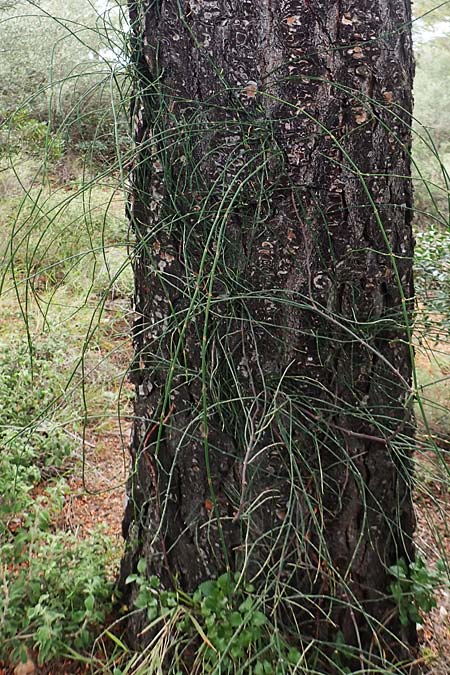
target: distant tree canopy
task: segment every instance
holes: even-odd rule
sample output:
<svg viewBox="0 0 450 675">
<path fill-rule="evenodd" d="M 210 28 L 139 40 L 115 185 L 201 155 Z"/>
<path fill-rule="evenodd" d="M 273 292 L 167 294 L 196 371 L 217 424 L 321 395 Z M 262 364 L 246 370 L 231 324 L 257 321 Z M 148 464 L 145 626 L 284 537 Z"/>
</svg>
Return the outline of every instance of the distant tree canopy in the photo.
<svg viewBox="0 0 450 675">
<path fill-rule="evenodd" d="M 414 9 L 417 20 L 414 25 L 415 37 L 416 75 L 414 89 L 415 106 L 414 111 L 415 122 L 414 155 L 416 163 L 416 221 L 423 225 L 435 219 L 445 226 L 448 220 L 448 197 L 446 187 L 450 165 L 450 151 L 448 111 L 450 103 L 450 2 L 440 2 L 436 0 L 422 0 L 414 4 Z"/>
<path fill-rule="evenodd" d="M 420 21 L 425 23 L 430 26 L 438 21 L 450 21 L 450 2 L 447 0 L 417 0 L 414 3 L 413 8 L 415 19 L 420 18 Z"/>
<path fill-rule="evenodd" d="M 120 65 L 116 54 L 123 50 L 120 27 L 120 7 L 117 2 L 107 4 L 102 10 L 88 0 L 15 0 L 2 0 L 0 6 L 2 29 L 2 45 L 0 51 L 0 116 L 4 121 L 19 108 L 28 111 L 30 118 L 52 123 L 54 129 L 58 127 L 67 140 L 86 146 L 95 139 L 101 150 L 112 143 L 113 113 L 111 99 L 112 94 L 119 108 L 113 74 Z"/>
</svg>

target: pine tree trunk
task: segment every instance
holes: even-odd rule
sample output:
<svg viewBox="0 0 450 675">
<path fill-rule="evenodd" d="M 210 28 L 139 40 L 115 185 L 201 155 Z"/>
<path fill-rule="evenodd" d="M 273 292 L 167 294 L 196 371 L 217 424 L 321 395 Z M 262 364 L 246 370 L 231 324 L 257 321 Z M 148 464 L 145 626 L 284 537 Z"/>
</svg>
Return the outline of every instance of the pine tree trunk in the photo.
<svg viewBox="0 0 450 675">
<path fill-rule="evenodd" d="M 270 580 L 281 582 L 294 600 L 280 602 L 280 620 L 306 638 L 334 642 L 338 633 L 361 650 L 403 658 L 415 640 L 414 625 L 402 626 L 390 591 L 389 565 L 413 559 L 413 518 L 409 462 L 412 443 L 410 322 L 411 318 L 413 237 L 411 232 L 410 119 L 413 68 L 409 0 L 130 0 L 135 76 L 133 107 L 136 147 L 131 187 L 130 215 L 135 234 L 135 362 L 131 373 L 136 390 L 129 500 L 124 521 L 127 549 L 122 566 L 122 588 L 132 597 L 136 590 L 123 582 L 141 557 L 167 588 L 176 583 L 188 592 L 227 569 L 243 569 L 270 593 Z M 142 644 L 145 616 L 137 613 L 128 625 L 136 645 Z"/>
</svg>

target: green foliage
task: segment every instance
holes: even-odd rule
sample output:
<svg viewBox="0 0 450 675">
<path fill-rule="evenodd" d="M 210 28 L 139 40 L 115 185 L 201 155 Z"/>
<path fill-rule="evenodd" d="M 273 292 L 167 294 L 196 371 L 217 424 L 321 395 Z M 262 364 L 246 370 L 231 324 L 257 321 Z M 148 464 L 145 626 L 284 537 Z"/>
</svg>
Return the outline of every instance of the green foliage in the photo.
<svg viewBox="0 0 450 675">
<path fill-rule="evenodd" d="M 161 622 L 170 623 L 171 618 L 176 617 L 175 624 L 171 626 L 173 635 L 184 643 L 197 644 L 197 657 L 192 673 L 201 664 L 199 672 L 204 673 L 220 672 L 224 675 L 243 672 L 249 675 L 276 675 L 288 672 L 287 667 L 296 665 L 302 658 L 299 650 L 291 646 L 280 636 L 278 631 L 261 609 L 261 599 L 253 585 L 239 579 L 239 574 L 224 573 L 218 579 L 205 581 L 190 597 L 181 591 L 168 591 L 161 588 L 159 580 L 156 576 L 145 577 L 146 560 L 139 560 L 136 573 L 129 576 L 126 582 L 136 584 L 137 592 L 134 603 L 136 608 L 146 611 L 149 623 L 154 626 Z"/>
<path fill-rule="evenodd" d="M 254 594 L 255 588 L 250 584 L 244 584 L 238 588 L 237 594 L 234 590 L 234 586 L 238 579 L 237 575 L 233 581 L 229 574 L 225 574 L 213 581 L 207 581 L 200 585 L 193 597 L 194 602 L 199 605 L 200 615 L 206 628 L 207 636 L 213 647 L 207 646 L 205 660 L 211 662 L 217 660 L 217 654 L 227 655 L 223 658 L 223 667 L 231 667 L 233 661 L 242 661 L 250 651 L 256 653 L 261 651 L 264 628 L 268 622 L 263 612 L 257 610 L 258 600 Z M 274 672 L 265 670 L 264 672 Z"/>
<path fill-rule="evenodd" d="M 167 652 L 170 664 L 168 672 L 183 675 L 187 672 L 258 675 L 277 675 L 294 672 L 315 672 L 317 655 L 312 648 L 308 659 L 280 633 L 280 629 L 270 621 L 261 604 L 261 597 L 253 585 L 241 580 L 239 574 L 225 574 L 216 579 L 203 582 L 191 596 L 179 591 L 168 591 L 161 588 L 159 579 L 155 576 L 146 577 L 146 563 L 142 558 L 137 565 L 137 573 L 129 576 L 126 583 L 136 585 L 135 608 L 146 612 L 149 626 L 158 634 L 165 633 L 166 647 L 169 643 L 167 631 L 172 635 L 171 648 Z M 436 605 L 435 593 L 439 587 L 448 587 L 448 578 L 444 563 L 438 562 L 435 570 L 429 568 L 419 556 L 410 566 L 402 559 L 389 569 L 393 579 L 388 588 L 397 605 L 402 625 L 420 622 L 424 613 L 429 613 Z M 338 674 L 354 672 L 346 664 L 355 657 L 355 648 L 346 644 L 342 631 L 338 631 L 329 656 Z M 184 652 L 180 645 L 192 648 L 198 654 L 189 666 L 179 655 Z M 158 646 L 153 641 L 154 652 L 158 652 Z"/>
<path fill-rule="evenodd" d="M 107 572 L 112 553 L 112 540 L 98 531 L 82 542 L 72 533 L 54 531 L 54 524 L 62 509 L 66 487 L 64 480 L 33 493 L 33 489 L 44 479 L 59 474 L 73 452 L 73 442 L 64 432 L 58 421 L 64 407 L 63 375 L 67 356 L 65 344 L 53 336 L 46 336 L 30 346 L 24 339 L 2 344 L 0 363 L 0 442 L 2 446 L 0 457 L 0 575 L 0 658 L 15 661 L 26 656 L 26 648 L 34 648 L 41 662 L 66 654 L 68 649 L 85 650 L 92 644 L 97 627 L 103 623 L 111 608 L 112 583 Z"/>
<path fill-rule="evenodd" d="M 428 567 L 422 558 L 418 557 L 415 561 L 408 565 L 404 559 L 400 559 L 397 564 L 389 568 L 390 574 L 394 577 L 394 581 L 390 584 L 390 590 L 399 610 L 400 623 L 405 626 L 411 621 L 415 623 L 421 622 L 422 613 L 428 613 L 436 606 L 435 591 L 442 586 L 448 586 L 448 577 L 442 561 L 438 562 L 435 570 Z"/>
<path fill-rule="evenodd" d="M 55 494 L 49 495 L 51 508 L 45 508 L 45 498 L 38 498 L 33 503 L 23 525 L 9 542 L 2 545 L 0 551 L 4 565 L 0 573 L 0 585 L 3 591 L 0 595 L 0 632 L 3 639 L 0 645 L 0 657 L 14 661 L 24 657 L 27 646 L 36 649 L 40 662 L 67 654 L 69 648 L 82 651 L 88 649 L 92 643 L 96 631 L 111 610 L 112 584 L 106 572 L 107 561 L 111 556 L 111 540 L 97 531 L 88 539 L 79 541 L 72 533 L 50 531 L 50 525 L 55 505 Z"/>
<path fill-rule="evenodd" d="M 116 54 L 124 50 L 125 29 L 124 12 L 117 3 L 106 3 L 100 12 L 91 0 L 28 0 L 4 4 L 2 14 L 2 48 L 0 52 L 0 109 L 7 126 L 0 144 L 10 150 L 18 146 L 37 154 L 38 148 L 32 149 L 32 138 L 37 138 L 39 147 L 45 138 L 48 143 L 46 151 L 48 157 L 57 157 L 66 144 L 73 151 L 85 152 L 89 144 L 94 143 L 99 161 L 114 155 L 118 142 L 127 142 L 127 114 L 118 92 L 118 83 L 122 78 Z M 25 127 L 21 118 L 28 115 L 31 109 L 31 120 L 26 120 Z"/>
<path fill-rule="evenodd" d="M 24 152 L 31 156 L 35 156 L 39 157 L 46 156 L 46 159 L 56 161 L 62 157 L 65 147 L 64 139 L 57 133 L 51 133 L 47 123 L 37 119 L 33 116 L 32 110 L 27 106 L 16 110 L 9 118 L 4 118 L 0 126 L 0 155 L 13 154 Z"/>
<path fill-rule="evenodd" d="M 54 406 L 61 394 L 61 383 L 57 369 L 64 359 L 64 351 L 61 345 L 56 344 L 54 340 L 50 338 L 31 348 L 25 340 L 12 344 L 2 344 L 0 362 L 0 443 L 3 448 L 0 458 L 0 533 L 2 528 L 2 519 L 13 513 L 23 510 L 28 505 L 29 499 L 28 494 L 32 487 L 40 481 L 43 475 L 50 473 L 62 466 L 73 450 L 73 443 L 57 424 L 54 415 Z M 41 416 L 46 413 L 45 422 Z"/>
<path fill-rule="evenodd" d="M 441 321 L 441 331 L 447 331 L 450 327 L 450 232 L 444 228 L 431 224 L 425 229 L 420 230 L 416 234 L 415 261 L 415 272 L 416 290 L 421 302 L 425 305 L 425 311 L 422 319 L 425 323 L 425 327 L 430 320 L 429 313 L 434 312 L 440 315 Z"/>
</svg>

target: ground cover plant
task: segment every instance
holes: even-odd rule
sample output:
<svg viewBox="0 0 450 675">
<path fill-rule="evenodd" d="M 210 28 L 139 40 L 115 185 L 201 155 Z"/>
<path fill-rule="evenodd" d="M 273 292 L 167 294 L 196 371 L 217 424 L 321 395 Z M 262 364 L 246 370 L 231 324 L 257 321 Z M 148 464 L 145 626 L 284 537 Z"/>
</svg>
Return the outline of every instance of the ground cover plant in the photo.
<svg viewBox="0 0 450 675">
<path fill-rule="evenodd" d="M 79 523 L 67 522 L 67 505 L 71 492 L 70 477 L 87 472 L 83 437 L 104 434 L 117 429 L 117 399 L 128 364 L 122 353 L 131 282 L 127 250 L 128 232 L 122 199 L 103 176 L 89 180 L 78 167 L 75 177 L 62 185 L 57 157 L 51 158 L 52 171 L 38 188 L 35 181 L 42 180 L 41 164 L 31 152 L 19 156 L 3 155 L 1 214 L 2 223 L 1 320 L 0 429 L 1 454 L 0 543 L 1 572 L 0 629 L 1 637 L 0 658 L 12 664 L 27 660 L 31 649 L 38 664 L 89 651 L 112 611 L 115 576 L 121 548 L 117 536 L 105 530 L 105 524 L 90 517 L 90 529 L 80 538 Z M 20 171 L 25 164 L 27 175 Z"/>
<path fill-rule="evenodd" d="M 86 668 L 97 673 L 223 673 L 265 674 L 322 672 L 323 648 L 285 632 L 272 610 L 280 587 L 267 593 L 250 579 L 228 571 L 186 593 L 176 584 L 169 590 L 141 558 L 124 582 L 137 590 L 127 602 L 119 596 L 115 582 L 123 546 L 119 535 L 124 496 L 128 437 L 134 393 L 127 379 L 131 361 L 130 332 L 136 317 L 131 308 L 134 239 L 126 215 L 126 178 L 134 152 L 127 119 L 130 96 L 126 59 L 111 59 L 130 39 L 123 12 L 119 31 L 111 38 L 112 15 L 95 8 L 91 19 L 73 24 L 72 8 L 58 24 L 62 45 L 84 41 L 87 50 L 80 55 L 72 45 L 60 65 L 67 69 L 42 84 L 36 63 L 35 83 L 18 107 L 15 93 L 2 102 L 0 177 L 1 278 L 0 361 L 0 657 L 8 670 L 25 660 L 49 674 Z M 389 570 L 389 591 L 402 623 L 418 623 L 421 650 L 416 659 L 437 674 L 447 672 L 450 659 L 447 509 L 449 489 L 448 342 L 449 311 L 448 214 L 444 115 L 429 109 L 431 78 L 428 73 L 445 62 L 445 48 L 437 40 L 430 60 L 426 41 L 419 47 L 415 149 L 416 166 L 416 307 L 413 342 L 416 350 L 414 403 L 418 424 L 413 462 L 418 556 L 412 565 L 400 558 Z M 337 673 L 351 672 L 347 662 L 360 651 L 348 645 L 338 629 L 325 649 L 329 666 Z M 136 652 L 123 629 L 130 614 L 149 624 L 147 645 Z M 11 43 L 26 14 L 39 13 L 39 4 L 12 2 L 0 17 L 16 16 L 8 28 Z M 63 17 L 64 8 L 54 1 L 41 4 L 46 15 L 43 30 L 52 16 Z M 373 670 L 369 660 L 360 663 L 360 672 L 386 672 Z M 204 509 L 214 517 L 214 503 L 206 501 Z M 74 76 L 88 63 L 88 73 Z"/>
<path fill-rule="evenodd" d="M 33 649 L 39 663 L 65 655 L 70 648 L 80 652 L 89 648 L 112 610 L 114 579 L 120 548 L 115 537 L 103 532 L 103 524 L 94 522 L 92 531 L 81 540 L 76 530 L 64 525 L 64 504 L 70 488 L 68 479 L 73 472 L 81 473 L 83 469 L 83 435 L 94 429 L 110 429 L 117 413 L 116 400 L 123 376 L 120 363 L 114 367 L 104 364 L 106 350 L 119 350 L 110 326 L 117 318 L 117 308 L 105 312 L 105 320 L 97 325 L 99 336 L 85 351 L 82 370 L 80 356 L 93 309 L 92 305 L 86 309 L 86 289 L 80 282 L 80 274 L 66 258 L 58 257 L 58 265 L 70 265 L 76 279 L 72 284 L 46 277 L 39 290 L 28 316 L 28 324 L 23 324 L 16 296 L 11 297 L 11 278 L 7 269 L 3 296 L 2 351 L 0 383 L 1 491 L 0 505 L 1 561 L 0 583 L 2 590 L 0 605 L 1 646 L 0 657 L 17 662 L 27 658 L 28 649 Z M 64 232 L 52 233 L 60 251 L 70 249 L 72 241 L 63 242 Z M 84 278 L 92 286 L 92 270 L 84 265 Z M 23 279 L 28 271 L 18 266 L 15 272 Z M 39 271 L 40 278 L 45 275 L 45 261 Z M 106 273 L 100 269 L 98 279 Z"/>
</svg>

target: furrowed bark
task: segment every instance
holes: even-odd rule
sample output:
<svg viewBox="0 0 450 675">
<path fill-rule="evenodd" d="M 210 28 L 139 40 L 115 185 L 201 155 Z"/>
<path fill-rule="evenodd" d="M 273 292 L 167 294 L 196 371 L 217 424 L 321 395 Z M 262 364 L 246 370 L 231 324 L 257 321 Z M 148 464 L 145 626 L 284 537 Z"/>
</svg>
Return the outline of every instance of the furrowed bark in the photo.
<svg viewBox="0 0 450 675">
<path fill-rule="evenodd" d="M 158 2 L 130 0 L 135 76 L 134 118 L 136 153 L 131 185 L 130 217 L 136 235 L 135 360 L 131 375 L 136 388 L 129 501 L 123 523 L 128 547 L 122 564 L 122 586 L 131 603 L 135 589 L 123 583 L 141 557 L 167 588 L 176 583 L 188 592 L 226 570 L 246 568 L 247 575 L 266 587 L 271 576 L 284 583 L 295 602 L 280 602 L 281 620 L 307 638 L 333 643 L 339 631 L 347 642 L 374 654 L 383 652 L 403 658 L 415 641 L 415 626 L 402 627 L 389 588 L 389 566 L 414 557 L 409 459 L 412 443 L 410 324 L 413 298 L 410 160 L 410 120 L 413 70 L 409 2 L 402 0 L 167 0 Z M 145 617 L 137 614 L 130 620 L 129 633 L 142 646 Z"/>
</svg>

